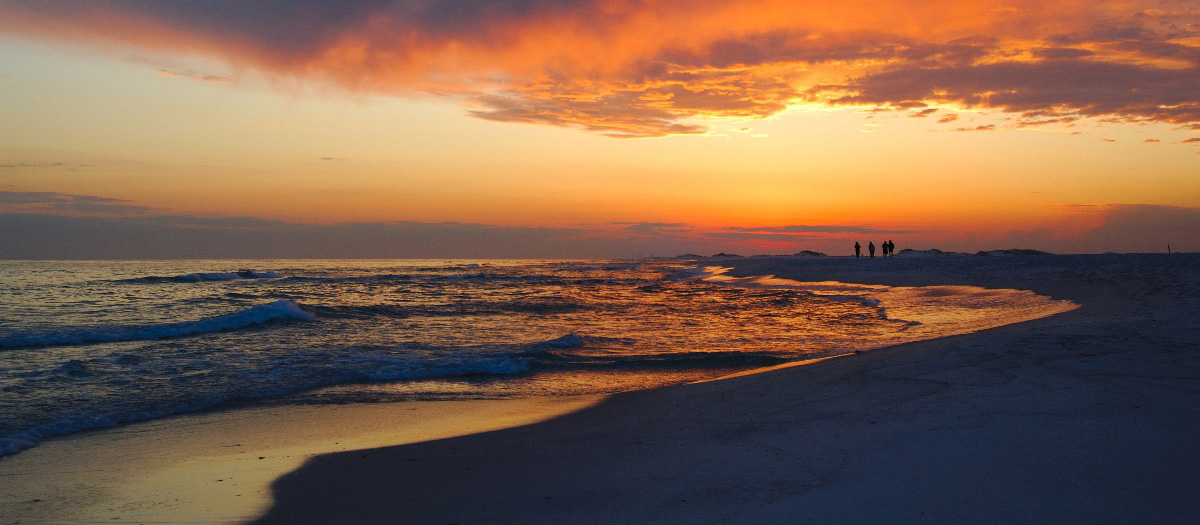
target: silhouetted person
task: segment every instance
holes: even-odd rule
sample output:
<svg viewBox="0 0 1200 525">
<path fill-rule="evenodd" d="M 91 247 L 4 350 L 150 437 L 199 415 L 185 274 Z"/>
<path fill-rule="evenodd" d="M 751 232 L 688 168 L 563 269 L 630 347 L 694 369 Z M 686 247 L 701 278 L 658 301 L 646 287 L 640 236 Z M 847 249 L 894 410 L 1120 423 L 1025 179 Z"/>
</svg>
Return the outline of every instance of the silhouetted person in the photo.
<svg viewBox="0 0 1200 525">
<path fill-rule="evenodd" d="M 895 245 L 893 241 L 889 240 L 889 254 L 894 257 L 895 253 Z"/>
<path fill-rule="evenodd" d="M 891 240 L 887 240 L 884 244 L 884 254 L 889 257 L 893 255 L 893 247 L 894 245 Z"/>
<path fill-rule="evenodd" d="M 869 254 L 871 258 L 874 258 L 875 252 L 875 246 L 873 242 L 869 242 L 868 248 Z"/>
<path fill-rule="evenodd" d="M 854 247 L 855 253 L 855 257 L 859 259 L 861 252 L 861 246 L 856 240 Z"/>
</svg>

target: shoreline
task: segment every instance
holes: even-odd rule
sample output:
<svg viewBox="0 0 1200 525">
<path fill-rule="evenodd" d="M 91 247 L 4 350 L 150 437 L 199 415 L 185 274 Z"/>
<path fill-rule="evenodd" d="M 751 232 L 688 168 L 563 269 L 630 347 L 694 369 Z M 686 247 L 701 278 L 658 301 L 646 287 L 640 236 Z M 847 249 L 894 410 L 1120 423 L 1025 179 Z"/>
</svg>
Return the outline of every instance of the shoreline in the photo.
<svg viewBox="0 0 1200 525">
<path fill-rule="evenodd" d="M 1200 361 L 1195 342 L 1200 334 L 1200 256 L 1053 256 L 995 261 L 889 260 L 853 267 L 853 260 L 734 261 L 735 274 L 771 275 L 805 281 L 829 280 L 893 285 L 954 284 L 1027 289 L 1082 305 L 1071 312 L 979 332 L 905 344 L 751 376 L 614 395 L 595 406 L 536 424 L 436 441 L 376 449 L 369 464 L 350 454 L 320 455 L 274 483 L 275 507 L 255 523 L 288 523 L 306 520 L 330 523 L 605 523 L 624 522 L 703 523 L 1044 523 L 1190 523 L 1200 511 L 1200 479 Z"/>
<path fill-rule="evenodd" d="M 1030 353 L 1013 354 L 1006 341 L 1072 333 L 1121 308 L 1098 299 L 1111 298 L 1115 290 L 1064 285 L 1052 274 L 1043 280 L 1024 278 L 1036 292 L 1076 301 L 1079 310 L 968 334 L 895 345 L 800 366 L 793 363 L 772 371 L 757 369 L 715 381 L 588 398 L 426 402 L 373 405 L 254 408 L 185 415 L 50 440 L 9 460 L 30 454 L 27 471 L 4 476 L 23 481 L 5 489 L 0 507 L 19 511 L 27 522 L 126 521 L 133 518 L 237 522 L 260 517 L 257 523 L 312 522 L 533 522 L 694 521 L 776 522 L 806 516 L 816 522 L 839 521 L 817 511 L 837 512 L 849 522 L 924 520 L 943 505 L 929 494 L 863 507 L 855 491 L 890 492 L 906 488 L 877 468 L 883 459 L 873 445 L 899 446 L 905 436 L 967 432 L 985 418 L 955 401 L 946 412 L 906 406 L 905 418 L 874 405 L 942 403 L 938 396 L 1007 384 L 986 351 L 1004 348 L 999 358 L 1019 361 Z M 771 275 L 798 280 L 840 272 L 865 284 L 918 285 L 916 277 L 878 268 L 845 268 L 845 258 L 780 266 L 782 261 L 732 261 L 733 274 Z M 46 467 L 37 451 L 53 444 L 83 455 L 80 441 L 95 440 L 93 451 L 121 450 L 96 473 L 73 472 L 70 451 L 43 450 L 59 460 Z M 208 438 L 177 428 L 180 422 L 258 432 L 258 444 L 211 431 Z M 73 502 L 34 501 L 39 486 L 78 484 L 80 500 Z M 920 277 L 935 280 L 1013 281 L 1013 274 L 992 276 L 986 264 L 973 275 L 947 274 Z M 275 506 L 264 516 L 266 482 L 287 471 L 275 484 Z M 176 435 L 179 447 L 135 440 L 158 435 Z M 960 508 L 940 516 L 945 520 L 980 520 Z M 89 476 L 108 486 L 98 492 L 78 480 Z M 1022 521 L 997 509 L 995 521 Z M 349 425 L 359 425 L 354 440 L 343 439 Z M 299 429 L 284 436 L 264 434 L 266 430 Z M 13 465 L 0 458 L 0 473 L 11 474 Z M 1200 464 L 1175 446 L 1187 466 Z M 897 508 L 924 509 L 925 514 L 896 513 Z M 1179 436 L 1200 437 L 1194 424 Z M 935 462 L 937 474 L 947 475 L 947 464 Z M 276 421 L 248 421 L 272 413 Z M 416 417 L 397 425 L 406 410 Z M 1044 462 L 1056 459 L 1047 451 L 1038 457 Z M 136 484 L 120 475 L 146 477 Z M 1071 337 L 1099 337 L 1085 330 Z M 1005 446 L 1004 435 L 987 437 Z M 43 481 L 27 483 L 30 471 Z"/>
<path fill-rule="evenodd" d="M 485 400 L 425 401 L 345 405 L 254 406 L 183 414 L 48 439 L 36 447 L 0 459 L 0 523 L 163 522 L 240 523 L 262 515 L 271 503 L 269 485 L 274 479 L 301 466 L 306 459 L 325 453 L 362 450 L 389 445 L 425 441 L 533 423 L 595 404 L 603 396 L 572 396 L 568 397 Z"/>
</svg>

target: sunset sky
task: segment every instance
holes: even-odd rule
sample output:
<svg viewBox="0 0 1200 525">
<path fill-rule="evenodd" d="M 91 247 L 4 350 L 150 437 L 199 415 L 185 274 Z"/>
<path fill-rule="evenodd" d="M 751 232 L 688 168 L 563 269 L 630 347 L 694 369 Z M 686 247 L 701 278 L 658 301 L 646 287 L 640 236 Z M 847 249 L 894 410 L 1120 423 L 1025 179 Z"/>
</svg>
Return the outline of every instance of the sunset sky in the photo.
<svg viewBox="0 0 1200 525">
<path fill-rule="evenodd" d="M 1019 0 L 1005 1 L 427 0 L 0 0 L 0 258 L 307 257 L 616 257 L 726 252 L 782 254 L 808 249 L 845 256 L 856 242 L 894 240 L 898 248 L 961 250 L 1033 248 L 1062 253 L 1200 251 L 1200 1 Z"/>
</svg>

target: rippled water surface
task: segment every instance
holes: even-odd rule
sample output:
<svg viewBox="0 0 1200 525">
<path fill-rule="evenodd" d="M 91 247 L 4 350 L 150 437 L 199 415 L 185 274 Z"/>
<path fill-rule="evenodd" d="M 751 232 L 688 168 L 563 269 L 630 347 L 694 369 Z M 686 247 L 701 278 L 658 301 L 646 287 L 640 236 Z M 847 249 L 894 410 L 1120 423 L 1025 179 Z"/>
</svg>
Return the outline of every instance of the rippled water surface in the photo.
<svg viewBox="0 0 1200 525">
<path fill-rule="evenodd" d="M 831 283 L 802 283 L 722 278 L 719 269 L 699 270 L 694 263 L 671 261 L 422 261 L 180 261 L 158 262 L 5 262 L 0 265 L 0 453 L 12 453 L 49 436 L 250 400 L 275 403 L 332 403 L 609 392 L 699 380 L 753 367 L 978 329 L 1008 315 L 1034 315 L 1054 302 L 1024 292 L 942 287 L 899 289 Z"/>
</svg>

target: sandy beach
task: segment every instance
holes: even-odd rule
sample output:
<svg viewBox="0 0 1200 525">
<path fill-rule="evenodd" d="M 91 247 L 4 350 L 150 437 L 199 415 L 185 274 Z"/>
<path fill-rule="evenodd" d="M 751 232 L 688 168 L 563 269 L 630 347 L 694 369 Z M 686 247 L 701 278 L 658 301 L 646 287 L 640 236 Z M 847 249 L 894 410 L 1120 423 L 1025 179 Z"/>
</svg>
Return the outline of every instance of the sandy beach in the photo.
<svg viewBox="0 0 1200 525">
<path fill-rule="evenodd" d="M 107 523 L 332 524 L 1200 524 L 1200 0 L 843 1 L 535 0 L 0 0 L 0 525 Z"/>
<path fill-rule="evenodd" d="M 752 376 L 613 396 L 600 405 L 535 425 L 430 442 L 318 457 L 274 484 L 276 504 L 258 523 L 637 523 L 1191 523 L 1200 512 L 1200 370 L 1197 290 L 1200 256 L 1097 256 L 1041 258 L 750 259 L 734 263 L 736 274 L 897 285 L 962 284 L 1029 289 L 1083 305 L 1070 313 L 973 334 L 903 345 Z"/>
<path fill-rule="evenodd" d="M 4 523 L 135 522 L 398 523 L 1192 523 L 1200 511 L 1200 380 L 1200 256 L 1179 254 L 1032 257 L 760 258 L 721 260 L 736 276 L 771 275 L 790 279 L 908 286 L 961 284 L 1030 290 L 1082 306 L 1064 314 L 959 336 L 899 345 L 751 375 L 598 398 L 542 399 L 242 410 L 182 416 L 51 440 L 36 448 L 0 460 L 0 507 Z"/>
</svg>

